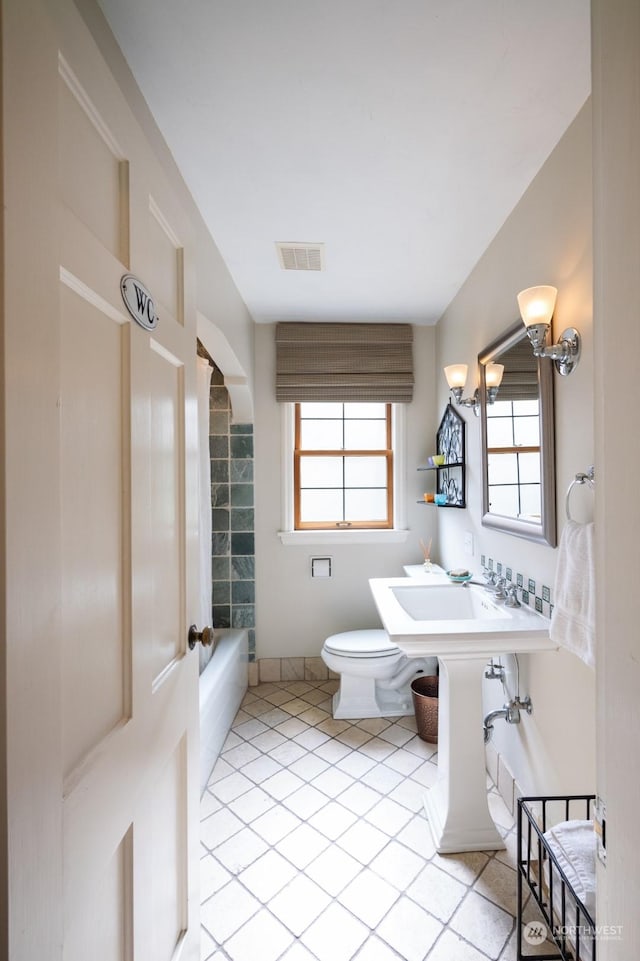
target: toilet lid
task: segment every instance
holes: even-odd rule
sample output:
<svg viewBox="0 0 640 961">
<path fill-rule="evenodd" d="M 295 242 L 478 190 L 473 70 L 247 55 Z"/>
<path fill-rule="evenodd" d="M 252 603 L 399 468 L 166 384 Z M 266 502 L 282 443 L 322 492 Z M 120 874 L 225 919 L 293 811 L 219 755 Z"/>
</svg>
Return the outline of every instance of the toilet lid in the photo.
<svg viewBox="0 0 640 961">
<path fill-rule="evenodd" d="M 325 649 L 334 654 L 353 657 L 369 657 L 374 656 L 381 657 L 399 654 L 399 648 L 391 642 L 385 630 L 370 629 L 344 632 L 328 637 L 325 642 Z"/>
</svg>

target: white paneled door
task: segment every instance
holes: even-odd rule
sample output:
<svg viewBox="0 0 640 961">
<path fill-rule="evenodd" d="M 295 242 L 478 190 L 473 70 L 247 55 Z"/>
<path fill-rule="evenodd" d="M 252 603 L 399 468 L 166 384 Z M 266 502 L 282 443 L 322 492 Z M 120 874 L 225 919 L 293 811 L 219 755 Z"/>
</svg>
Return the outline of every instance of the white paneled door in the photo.
<svg viewBox="0 0 640 961">
<path fill-rule="evenodd" d="M 8 953 L 12 961 L 167 961 L 199 958 L 197 748 L 198 724 L 197 653 L 188 651 L 187 632 L 197 606 L 197 488 L 195 376 L 195 297 L 189 222 L 72 1 L 6 0 L 3 4 L 3 69 L 5 184 L 5 294 L 7 602 L 7 687 Z M 158 321 L 151 331 L 134 322 L 121 296 L 120 280 L 127 273 L 140 279 L 141 310 Z"/>
</svg>

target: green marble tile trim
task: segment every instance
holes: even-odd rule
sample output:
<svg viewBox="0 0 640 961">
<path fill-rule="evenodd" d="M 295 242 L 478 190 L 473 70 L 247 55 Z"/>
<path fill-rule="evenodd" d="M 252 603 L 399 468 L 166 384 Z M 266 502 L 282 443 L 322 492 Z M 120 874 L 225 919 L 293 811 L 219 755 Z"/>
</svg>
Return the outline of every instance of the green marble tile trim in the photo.
<svg viewBox="0 0 640 961">
<path fill-rule="evenodd" d="M 251 604 L 255 604 L 255 586 L 253 581 L 231 581 L 231 601 L 233 605 Z"/>
<path fill-rule="evenodd" d="M 230 486 L 231 505 L 235 507 L 253 507 L 254 491 L 254 487 L 252 483 L 232 483 Z"/>
<path fill-rule="evenodd" d="M 253 532 L 254 528 L 254 512 L 253 508 L 231 508 L 230 517 L 231 524 L 230 529 L 235 532 L 238 531 Z"/>
<path fill-rule="evenodd" d="M 247 628 L 249 632 L 249 661 L 256 661 L 255 607 L 255 581 L 253 424 L 231 424 L 231 404 L 222 373 L 214 364 L 210 397 L 209 445 L 210 449 L 212 486 L 211 493 L 213 531 L 212 544 L 213 613 L 215 626 L 220 628 L 231 627 Z"/>
<path fill-rule="evenodd" d="M 230 437 L 230 446 L 231 458 L 245 459 L 253 457 L 253 435 L 232 435 Z"/>
</svg>

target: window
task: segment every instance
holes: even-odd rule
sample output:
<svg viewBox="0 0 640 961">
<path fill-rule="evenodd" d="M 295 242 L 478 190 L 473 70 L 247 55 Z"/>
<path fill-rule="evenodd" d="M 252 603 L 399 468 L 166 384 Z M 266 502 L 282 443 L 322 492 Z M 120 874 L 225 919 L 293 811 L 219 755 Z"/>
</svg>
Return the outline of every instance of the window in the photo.
<svg viewBox="0 0 640 961">
<path fill-rule="evenodd" d="M 540 519 L 541 505 L 539 400 L 498 401 L 487 409 L 488 494 L 491 512 L 524 519 Z"/>
<path fill-rule="evenodd" d="M 293 458 L 294 530 L 393 529 L 393 460 L 392 405 L 383 403 L 304 403 L 295 404 L 295 436 Z"/>
</svg>

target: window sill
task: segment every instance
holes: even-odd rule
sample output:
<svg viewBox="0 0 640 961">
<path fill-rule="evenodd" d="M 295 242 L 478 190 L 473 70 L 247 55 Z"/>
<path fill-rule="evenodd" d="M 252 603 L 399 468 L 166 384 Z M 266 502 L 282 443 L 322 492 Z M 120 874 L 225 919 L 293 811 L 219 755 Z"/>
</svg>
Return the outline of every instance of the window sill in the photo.
<svg viewBox="0 0 640 961">
<path fill-rule="evenodd" d="M 395 543 L 402 543 L 406 542 L 410 534 L 409 530 L 394 529 L 390 530 L 361 529 L 357 530 L 319 530 L 297 531 L 277 531 L 278 536 L 282 544 L 289 546 L 294 545 L 350 544 Z"/>
</svg>

